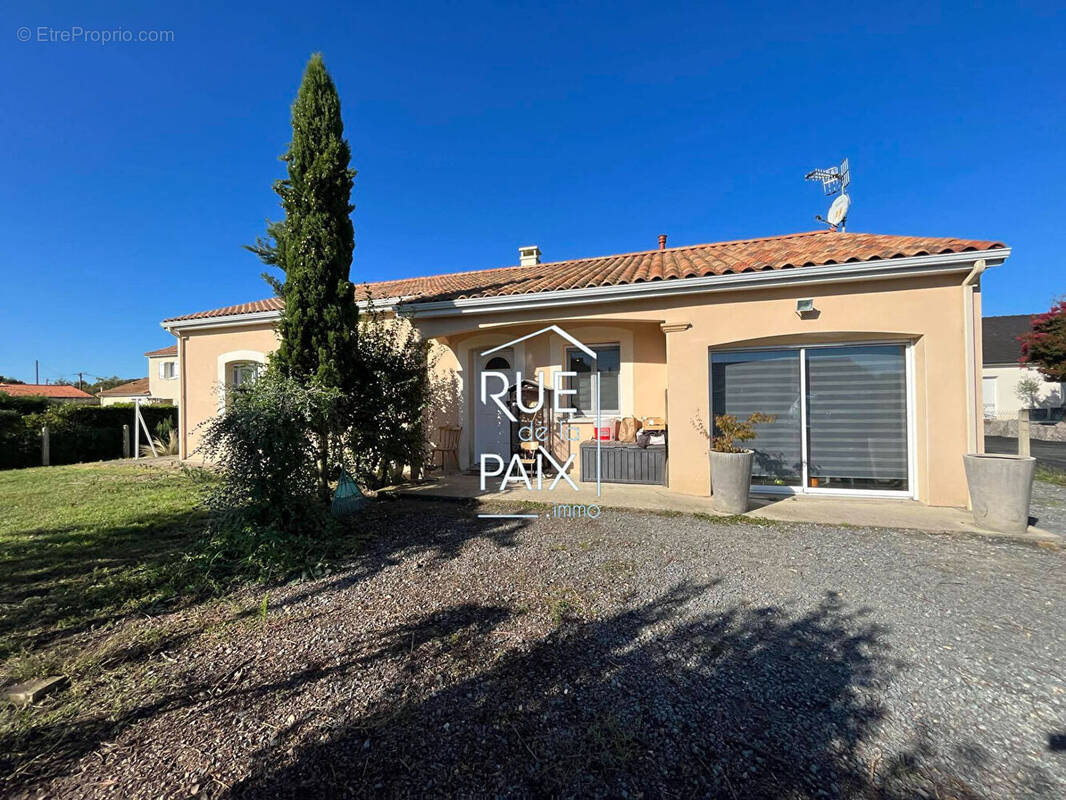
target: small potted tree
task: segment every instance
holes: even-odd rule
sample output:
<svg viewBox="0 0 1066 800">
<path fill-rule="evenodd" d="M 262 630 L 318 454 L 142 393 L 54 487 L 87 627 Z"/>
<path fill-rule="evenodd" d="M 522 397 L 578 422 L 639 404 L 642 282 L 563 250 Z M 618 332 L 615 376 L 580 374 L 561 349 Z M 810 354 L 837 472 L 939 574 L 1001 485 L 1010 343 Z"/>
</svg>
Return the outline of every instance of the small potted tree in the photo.
<svg viewBox="0 0 1066 800">
<path fill-rule="evenodd" d="M 716 416 L 714 430 L 711 436 L 711 466 L 712 504 L 715 509 L 726 513 L 739 514 L 748 511 L 753 458 L 754 451 L 741 445 L 756 438 L 755 425 L 761 423 L 773 423 L 777 417 L 755 411 L 745 420 L 738 420 L 734 415 L 724 414 Z"/>
</svg>

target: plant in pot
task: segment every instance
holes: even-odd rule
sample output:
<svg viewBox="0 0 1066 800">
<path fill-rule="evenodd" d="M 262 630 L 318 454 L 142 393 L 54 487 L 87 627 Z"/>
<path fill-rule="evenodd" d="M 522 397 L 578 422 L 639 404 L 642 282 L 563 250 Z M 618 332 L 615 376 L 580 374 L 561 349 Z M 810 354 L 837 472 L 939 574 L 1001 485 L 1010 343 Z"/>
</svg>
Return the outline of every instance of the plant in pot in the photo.
<svg viewBox="0 0 1066 800">
<path fill-rule="evenodd" d="M 734 514 L 744 513 L 749 507 L 749 497 L 754 451 L 743 447 L 743 443 L 754 440 L 757 435 L 754 425 L 775 422 L 776 416 L 755 411 L 744 421 L 733 415 L 723 414 L 715 416 L 714 432 L 710 435 L 711 447 L 712 506 L 717 510 Z"/>
</svg>

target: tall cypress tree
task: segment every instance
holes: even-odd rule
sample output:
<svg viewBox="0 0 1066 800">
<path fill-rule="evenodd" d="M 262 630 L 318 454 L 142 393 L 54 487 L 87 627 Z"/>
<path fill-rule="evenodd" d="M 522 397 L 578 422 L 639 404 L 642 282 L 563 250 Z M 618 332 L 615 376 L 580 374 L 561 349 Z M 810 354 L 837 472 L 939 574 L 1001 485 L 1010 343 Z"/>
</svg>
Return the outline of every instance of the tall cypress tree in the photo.
<svg viewBox="0 0 1066 800">
<path fill-rule="evenodd" d="M 280 343 L 271 363 L 284 374 L 302 382 L 337 388 L 350 397 L 356 389 L 358 366 L 357 344 L 358 312 L 349 276 L 354 246 L 350 196 L 356 171 L 350 168 L 350 148 L 343 135 L 339 95 L 319 52 L 310 58 L 291 113 L 293 137 L 282 160 L 287 162 L 288 178 L 274 183 L 285 213 L 284 220 L 268 224 L 267 237 L 248 247 L 266 263 L 284 272 L 283 282 L 265 273 L 264 277 L 286 301 L 279 325 Z M 320 459 L 319 490 L 327 500 L 331 432 L 329 422 L 324 420 L 317 431 Z"/>
<path fill-rule="evenodd" d="M 358 312 L 349 276 L 354 246 L 350 196 L 356 171 L 350 168 L 350 148 L 343 135 L 339 95 L 319 52 L 310 58 L 292 110 L 293 139 L 282 159 L 288 164 L 288 178 L 274 183 L 286 215 L 283 221 L 268 224 L 267 237 L 249 248 L 266 263 L 284 271 L 283 283 L 268 275 L 263 275 L 286 302 L 279 326 L 281 341 L 273 361 L 282 372 L 301 381 L 312 381 L 350 393 L 354 391 L 357 372 L 356 344 Z"/>
</svg>

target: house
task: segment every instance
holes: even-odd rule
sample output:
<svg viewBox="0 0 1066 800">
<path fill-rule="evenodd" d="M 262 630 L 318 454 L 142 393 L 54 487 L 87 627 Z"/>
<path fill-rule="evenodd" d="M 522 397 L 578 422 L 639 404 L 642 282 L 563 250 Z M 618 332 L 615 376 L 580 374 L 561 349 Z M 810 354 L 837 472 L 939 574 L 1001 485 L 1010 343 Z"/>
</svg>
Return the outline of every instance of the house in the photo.
<svg viewBox="0 0 1066 800">
<path fill-rule="evenodd" d="M 1037 315 L 1007 315 L 986 317 L 982 320 L 983 340 L 982 397 L 985 418 L 990 419 L 1017 419 L 1018 411 L 1024 408 L 1037 409 L 1038 413 L 1032 415 L 1034 419 L 1061 417 L 1061 411 L 1066 404 L 1066 384 L 1046 380 L 1036 369 L 1020 363 L 1021 351 L 1020 337 L 1031 330 L 1031 321 Z M 1021 391 L 1019 385 L 1025 378 L 1036 382 L 1035 391 L 1030 394 Z"/>
<path fill-rule="evenodd" d="M 170 346 L 146 352 L 144 355 L 148 358 L 148 371 L 149 393 L 154 402 L 168 403 L 178 405 L 180 384 L 178 376 L 177 345 Z"/>
<path fill-rule="evenodd" d="M 97 393 L 101 406 L 106 406 L 139 402 L 150 402 L 152 398 L 149 389 L 149 378 L 142 378 L 104 390 Z"/>
<path fill-rule="evenodd" d="M 78 403 L 83 404 L 95 402 L 95 397 L 71 385 L 55 384 L 16 384 L 0 383 L 0 393 L 4 393 L 14 397 L 28 397 L 35 396 L 44 397 L 56 403 Z"/>
<path fill-rule="evenodd" d="M 99 392 L 98 396 L 102 406 L 136 402 L 178 405 L 179 385 L 177 365 L 177 345 L 170 346 L 144 353 L 148 360 L 148 377 L 139 379 Z"/>
<path fill-rule="evenodd" d="M 368 292 L 378 306 L 401 312 L 437 346 L 437 374 L 455 386 L 445 417 L 462 428 L 458 450 L 461 467 L 473 467 L 505 439 L 492 429 L 500 414 L 477 394 L 483 371 L 539 379 L 549 386 L 561 374 L 580 416 L 572 420 L 581 440 L 592 438 L 596 400 L 601 416 L 665 417 L 668 430 L 668 490 L 695 495 L 710 494 L 709 444 L 703 431 L 715 414 L 776 414 L 774 423 L 760 426 L 756 442 L 755 490 L 771 493 L 845 494 L 910 498 L 932 505 L 964 506 L 969 503 L 962 454 L 982 449 L 980 283 L 984 269 L 1004 263 L 1011 251 L 1001 242 L 821 231 L 669 248 L 661 236 L 658 249 L 542 264 L 538 247 L 521 248 L 519 265 L 380 282 L 359 290 L 362 304 Z M 190 457 L 198 445 L 197 426 L 216 413 L 227 386 L 250 379 L 276 345 L 282 300 L 272 298 L 169 318 L 161 324 L 178 338 L 181 456 Z M 529 337 L 554 324 L 595 354 L 595 359 L 552 330 Z M 570 473 L 580 475 L 578 458 Z"/>
</svg>

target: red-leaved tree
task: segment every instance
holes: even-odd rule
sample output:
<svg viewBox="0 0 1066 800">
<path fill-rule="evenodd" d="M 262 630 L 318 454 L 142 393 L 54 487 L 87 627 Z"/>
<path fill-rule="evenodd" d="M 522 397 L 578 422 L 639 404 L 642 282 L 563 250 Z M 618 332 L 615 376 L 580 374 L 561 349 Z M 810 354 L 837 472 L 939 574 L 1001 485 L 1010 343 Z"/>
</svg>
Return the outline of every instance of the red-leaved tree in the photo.
<svg viewBox="0 0 1066 800">
<path fill-rule="evenodd" d="M 1031 331 L 1018 338 L 1022 345 L 1020 363 L 1033 366 L 1049 381 L 1066 382 L 1066 298 L 1057 301 L 1047 313 L 1033 317 Z"/>
</svg>

